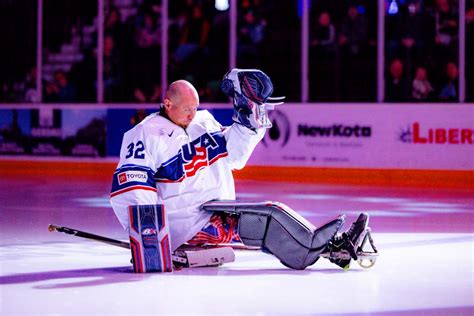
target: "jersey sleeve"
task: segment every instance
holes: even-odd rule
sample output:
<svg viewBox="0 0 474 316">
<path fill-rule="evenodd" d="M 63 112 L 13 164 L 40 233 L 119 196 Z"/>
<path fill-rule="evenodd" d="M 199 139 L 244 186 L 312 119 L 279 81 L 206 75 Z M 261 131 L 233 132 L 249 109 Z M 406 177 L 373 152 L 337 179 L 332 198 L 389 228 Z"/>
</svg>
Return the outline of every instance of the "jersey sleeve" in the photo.
<svg viewBox="0 0 474 316">
<path fill-rule="evenodd" d="M 152 153 L 153 153 L 153 143 L 152 138 L 144 133 L 143 126 L 138 126 L 126 133 L 123 138 L 120 154 L 120 160 L 116 169 L 113 175 L 110 202 L 117 217 L 124 228 L 128 231 L 129 225 L 129 221 L 128 210 L 130 205 L 140 205 L 157 204 L 157 191 L 154 176 L 156 168 Z"/>
<path fill-rule="evenodd" d="M 232 169 L 242 169 L 245 165 L 250 157 L 254 149 L 264 136 L 266 129 L 263 128 L 253 131 L 239 124 L 234 123 L 234 124 L 224 130 L 224 134 L 226 139 L 228 155 L 227 158 L 227 162 Z"/>
</svg>

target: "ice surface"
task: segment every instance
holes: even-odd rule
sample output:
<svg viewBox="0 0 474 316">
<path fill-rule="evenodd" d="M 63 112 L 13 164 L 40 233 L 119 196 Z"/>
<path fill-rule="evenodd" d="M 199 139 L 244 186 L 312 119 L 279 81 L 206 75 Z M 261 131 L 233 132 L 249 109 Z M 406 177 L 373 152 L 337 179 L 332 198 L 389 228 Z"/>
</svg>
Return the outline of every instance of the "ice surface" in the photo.
<svg viewBox="0 0 474 316">
<path fill-rule="evenodd" d="M 373 237 L 381 256 L 372 269 L 362 269 L 354 262 L 348 272 L 323 259 L 304 271 L 297 271 L 286 268 L 275 258 L 257 251 L 236 251 L 236 261 L 220 267 L 185 269 L 171 273 L 153 274 L 133 274 L 128 250 L 47 231 L 47 225 L 51 223 L 75 228 L 118 239 L 127 238 L 107 204 L 109 184 L 96 181 L 73 182 L 66 179 L 45 179 L 27 178 L 0 183 L 1 212 L 0 225 L 0 315 L 311 315 L 315 314 L 434 315 L 474 315 L 474 196 L 468 191 L 294 185 L 276 185 L 269 183 L 237 182 L 237 190 L 243 198 L 255 200 L 278 200 L 299 211 L 316 225 L 341 213 L 348 214 L 346 226 L 363 210 L 369 210 Z"/>
</svg>

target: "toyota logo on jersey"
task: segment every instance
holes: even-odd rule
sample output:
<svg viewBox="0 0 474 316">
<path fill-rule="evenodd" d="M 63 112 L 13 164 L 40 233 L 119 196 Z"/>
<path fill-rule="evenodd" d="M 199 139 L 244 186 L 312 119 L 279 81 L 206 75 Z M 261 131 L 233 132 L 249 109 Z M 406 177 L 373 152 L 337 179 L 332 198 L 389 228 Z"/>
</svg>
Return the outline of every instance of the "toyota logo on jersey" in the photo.
<svg viewBox="0 0 474 316">
<path fill-rule="evenodd" d="M 127 182 L 147 182 L 148 178 L 147 173 L 143 171 L 127 171 L 117 174 L 119 186 Z"/>
</svg>

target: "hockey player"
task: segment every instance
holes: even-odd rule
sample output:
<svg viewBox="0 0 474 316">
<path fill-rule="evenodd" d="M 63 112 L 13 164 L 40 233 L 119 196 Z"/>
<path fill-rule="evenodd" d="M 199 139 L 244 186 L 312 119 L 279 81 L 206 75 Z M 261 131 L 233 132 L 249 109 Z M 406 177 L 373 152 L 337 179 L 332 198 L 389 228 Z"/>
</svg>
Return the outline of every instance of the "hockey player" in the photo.
<svg viewBox="0 0 474 316">
<path fill-rule="evenodd" d="M 248 203 L 235 201 L 235 190 L 232 170 L 243 168 L 255 147 L 263 137 L 267 128 L 272 127 L 265 110 L 272 105 L 269 101 L 282 99 L 271 97 L 273 87 L 269 77 L 260 70 L 252 69 L 233 69 L 225 75 L 221 88 L 233 101 L 235 112 L 233 118 L 234 123 L 229 127 L 222 127 L 206 109 L 198 111 L 199 99 L 197 91 L 189 82 L 182 80 L 174 81 L 168 88 L 162 105 L 158 112 L 150 115 L 124 135 L 120 156 L 120 161 L 114 174 L 110 201 L 119 220 L 125 229 L 129 230 L 129 207 L 135 205 L 163 205 L 167 213 L 172 252 L 184 244 L 196 245 L 241 242 L 249 246 L 256 246 L 276 256 L 284 265 L 296 269 L 303 269 L 317 261 L 320 256 L 324 255 L 341 267 L 347 267 L 351 259 L 357 259 L 356 249 L 363 233 L 367 228 L 368 216 L 362 213 L 345 234 L 338 233 L 344 222 L 344 214 L 317 228 L 288 207 L 278 202 Z M 351 257 L 337 256 L 340 252 L 349 253 Z"/>
</svg>

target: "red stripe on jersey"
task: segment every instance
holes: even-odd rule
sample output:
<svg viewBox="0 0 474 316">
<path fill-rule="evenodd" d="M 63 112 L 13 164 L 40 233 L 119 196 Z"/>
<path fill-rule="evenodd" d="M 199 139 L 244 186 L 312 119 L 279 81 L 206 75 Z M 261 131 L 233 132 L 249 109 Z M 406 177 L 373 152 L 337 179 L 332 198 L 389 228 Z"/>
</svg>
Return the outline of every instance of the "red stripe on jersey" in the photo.
<svg viewBox="0 0 474 316">
<path fill-rule="evenodd" d="M 228 155 L 228 153 L 226 152 L 224 153 L 222 153 L 218 155 L 209 161 L 209 165 L 213 164 L 215 162 L 221 158 L 229 156 Z"/>
<path fill-rule="evenodd" d="M 164 179 L 157 178 L 159 179 L 155 179 L 156 182 L 165 183 L 177 183 L 182 182 L 185 178 L 184 174 L 180 179 L 174 181 L 172 180 L 162 178 Z"/>
<path fill-rule="evenodd" d="M 194 165 L 192 170 L 188 171 L 186 171 L 186 175 L 187 177 L 191 177 L 195 175 L 197 172 L 198 171 L 202 169 L 207 166 L 208 166 L 208 161 L 206 160 L 204 161 L 202 161 L 198 162 Z"/>
<path fill-rule="evenodd" d="M 157 192 L 157 189 L 155 188 L 144 186 L 133 186 L 126 188 L 112 193 L 111 192 L 110 197 L 114 197 L 123 193 L 134 190 L 146 190 L 154 192 Z"/>
</svg>

